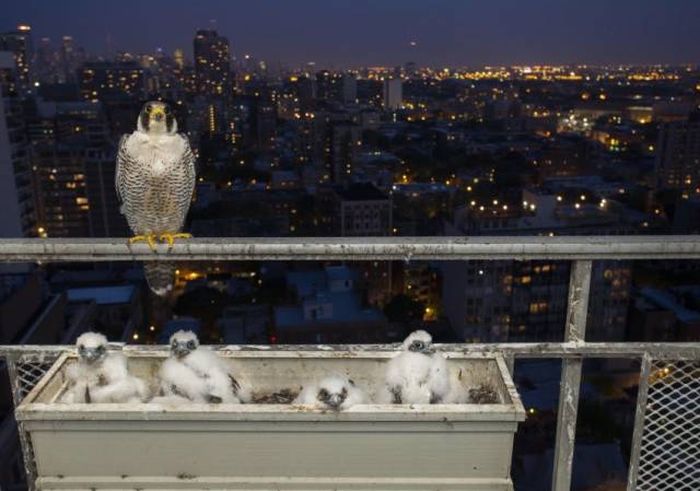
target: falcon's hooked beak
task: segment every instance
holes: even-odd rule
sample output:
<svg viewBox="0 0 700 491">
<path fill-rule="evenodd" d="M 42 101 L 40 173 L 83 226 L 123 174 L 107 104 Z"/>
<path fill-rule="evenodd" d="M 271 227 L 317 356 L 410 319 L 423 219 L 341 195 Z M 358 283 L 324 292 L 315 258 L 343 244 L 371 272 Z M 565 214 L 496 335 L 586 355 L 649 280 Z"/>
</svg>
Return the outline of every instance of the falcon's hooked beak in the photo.
<svg viewBox="0 0 700 491">
<path fill-rule="evenodd" d="M 164 106 L 155 106 L 151 109 L 150 116 L 151 120 L 156 120 L 154 121 L 160 122 L 164 119 L 166 115 L 165 111 Z"/>
<path fill-rule="evenodd" d="M 336 409 L 340 407 L 344 401 L 345 398 L 340 394 L 336 393 L 331 395 L 330 396 L 327 401 L 327 404 L 334 409 Z"/>
<path fill-rule="evenodd" d="M 172 353 L 174 354 L 176 358 L 181 359 L 188 355 L 196 349 L 196 343 L 192 340 L 184 342 L 173 341 L 171 348 Z"/>
<path fill-rule="evenodd" d="M 106 348 L 102 345 L 92 348 L 85 347 L 84 345 L 80 345 L 78 349 L 78 353 L 80 357 L 84 361 L 89 364 L 93 364 L 99 362 L 105 356 L 106 352 Z"/>
</svg>

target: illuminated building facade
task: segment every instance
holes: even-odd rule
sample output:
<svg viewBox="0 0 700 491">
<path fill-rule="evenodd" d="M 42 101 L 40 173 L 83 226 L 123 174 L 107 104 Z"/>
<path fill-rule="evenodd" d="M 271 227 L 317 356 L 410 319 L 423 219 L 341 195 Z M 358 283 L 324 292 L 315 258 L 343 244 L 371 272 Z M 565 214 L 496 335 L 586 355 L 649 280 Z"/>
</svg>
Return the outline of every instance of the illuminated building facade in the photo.
<svg viewBox="0 0 700 491">
<path fill-rule="evenodd" d="M 31 27 L 28 25 L 20 24 L 15 31 L 0 33 L 0 51 L 8 51 L 12 53 L 16 70 L 16 78 L 18 85 L 21 89 L 26 91 L 31 85 L 32 80 L 31 67 L 31 63 L 33 52 L 31 33 Z"/>
<path fill-rule="evenodd" d="M 36 236 L 34 208 L 33 204 L 27 139 L 21 101 L 17 91 L 15 61 L 10 53 L 0 53 L 0 207 L 3 211 L 0 220 L 0 229 L 4 237 Z"/>
<path fill-rule="evenodd" d="M 32 160 L 34 189 L 37 209 L 37 221 L 41 235 L 51 237 L 89 237 L 89 220 L 88 215 L 90 208 L 86 191 L 84 168 L 85 153 L 79 146 L 59 144 L 42 144 L 34 146 Z"/>
<path fill-rule="evenodd" d="M 203 95 L 218 96 L 227 96 L 231 94 L 230 44 L 227 38 L 219 35 L 216 30 L 198 30 L 194 39 L 195 74 L 198 92 Z"/>
<path fill-rule="evenodd" d="M 403 91 L 402 80 L 398 78 L 393 78 L 391 79 L 385 79 L 383 86 L 383 106 L 385 110 L 393 111 L 401 108 L 403 101 Z"/>
<path fill-rule="evenodd" d="M 661 125 L 656 148 L 657 152 L 656 163 L 657 187 L 661 189 L 673 189 L 685 191 L 694 191 L 700 188 L 700 116 L 695 115 L 688 120 L 665 123 Z"/>
<path fill-rule="evenodd" d="M 92 62 L 84 64 L 80 70 L 80 91 L 83 99 L 93 101 L 109 99 L 134 99 L 139 100 L 144 97 L 144 75 L 143 70 L 138 63 L 131 61 L 116 61 L 114 62 Z"/>
</svg>

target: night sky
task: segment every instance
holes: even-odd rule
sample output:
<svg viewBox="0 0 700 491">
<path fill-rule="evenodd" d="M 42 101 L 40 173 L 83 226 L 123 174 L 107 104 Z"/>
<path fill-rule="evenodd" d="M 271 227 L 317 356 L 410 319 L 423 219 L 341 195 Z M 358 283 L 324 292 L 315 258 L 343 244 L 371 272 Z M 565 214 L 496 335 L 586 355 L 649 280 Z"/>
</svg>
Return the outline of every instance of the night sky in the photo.
<svg viewBox="0 0 700 491">
<path fill-rule="evenodd" d="M 70 34 L 91 53 L 104 54 L 120 50 L 144 52 L 160 47 L 169 51 L 182 46 L 190 56 L 194 29 L 213 25 L 230 39 L 235 57 L 248 53 L 272 63 L 279 62 L 292 66 L 314 60 L 319 66 L 336 67 L 370 65 L 398 65 L 410 60 L 428 66 L 534 63 L 700 63 L 700 0 L 279 0 L 220 1 L 212 0 L 5 0 L 0 29 L 9 29 L 19 22 L 31 23 L 36 38 L 47 36 L 57 41 L 63 34 Z"/>
</svg>

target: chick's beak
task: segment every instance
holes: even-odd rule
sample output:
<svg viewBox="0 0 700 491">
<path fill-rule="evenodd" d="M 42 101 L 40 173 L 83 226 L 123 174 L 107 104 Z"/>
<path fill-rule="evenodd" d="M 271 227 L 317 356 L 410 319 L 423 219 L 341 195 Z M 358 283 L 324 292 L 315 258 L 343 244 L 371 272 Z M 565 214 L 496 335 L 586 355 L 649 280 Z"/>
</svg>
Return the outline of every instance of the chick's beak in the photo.
<svg viewBox="0 0 700 491">
<path fill-rule="evenodd" d="M 101 354 L 96 351 L 98 350 L 86 350 L 83 355 L 83 358 L 89 363 L 93 363 L 99 359 Z"/>
<path fill-rule="evenodd" d="M 187 355 L 188 355 L 190 351 L 187 347 L 183 345 L 177 344 L 178 345 L 174 346 L 172 350 L 176 357 L 178 358 L 182 358 Z"/>
<path fill-rule="evenodd" d="M 335 409 L 336 409 L 342 404 L 343 400 L 339 394 L 335 394 L 331 395 L 328 401 L 329 406 L 330 406 Z"/>
</svg>

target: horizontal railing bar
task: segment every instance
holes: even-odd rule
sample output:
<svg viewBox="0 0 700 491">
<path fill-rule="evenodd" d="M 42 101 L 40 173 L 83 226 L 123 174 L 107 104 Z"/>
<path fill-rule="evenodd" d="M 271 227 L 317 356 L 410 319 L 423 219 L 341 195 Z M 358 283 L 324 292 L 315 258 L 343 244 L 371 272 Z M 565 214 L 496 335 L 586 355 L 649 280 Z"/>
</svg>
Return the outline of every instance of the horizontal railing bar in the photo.
<svg viewBox="0 0 700 491">
<path fill-rule="evenodd" d="M 700 259 L 700 236 L 580 236 L 534 237 L 509 236 L 497 237 L 362 237 L 288 238 L 203 238 L 178 241 L 170 251 L 165 244 L 158 245 L 155 253 L 141 243 L 129 245 L 125 238 L 87 239 L 0 239 L 0 262 L 57 261 L 85 261 L 224 260 L 470 260 L 582 259 L 586 260 L 615 259 Z"/>
<path fill-rule="evenodd" d="M 500 354 L 517 358 L 640 358 L 645 355 L 658 359 L 670 359 L 679 360 L 683 359 L 696 360 L 700 359 L 700 343 L 656 343 L 650 342 L 584 343 L 565 342 L 561 343 L 537 343 L 435 344 L 437 350 L 474 355 L 483 355 Z M 264 352 L 285 352 L 298 351 L 307 352 L 328 351 L 345 351 L 365 353 L 395 351 L 399 349 L 400 344 L 364 344 L 360 345 L 212 345 L 211 348 L 222 351 L 229 351 L 249 353 Z M 73 346 L 59 345 L 0 345 L 0 357 L 24 355 L 39 356 L 48 356 L 72 350 Z M 112 347 L 123 347 L 124 352 L 138 354 L 163 354 L 168 352 L 168 345 L 124 345 L 120 343 L 112 343 Z"/>
</svg>

